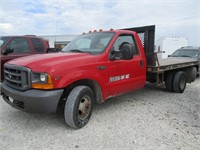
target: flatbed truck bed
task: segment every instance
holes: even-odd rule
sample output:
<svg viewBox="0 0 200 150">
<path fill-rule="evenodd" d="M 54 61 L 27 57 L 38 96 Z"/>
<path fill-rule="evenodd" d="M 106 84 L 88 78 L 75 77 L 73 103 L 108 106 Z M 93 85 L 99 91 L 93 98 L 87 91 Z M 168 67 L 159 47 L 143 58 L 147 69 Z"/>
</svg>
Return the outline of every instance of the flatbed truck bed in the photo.
<svg viewBox="0 0 200 150">
<path fill-rule="evenodd" d="M 147 71 L 153 73 L 162 72 L 171 70 L 184 68 L 187 67 L 195 66 L 199 64 L 199 61 L 195 59 L 191 58 L 181 58 L 183 57 L 177 58 L 171 58 L 173 57 L 170 58 L 160 59 L 158 63 L 154 66 L 147 66 Z"/>
<path fill-rule="evenodd" d="M 161 59 L 159 61 L 157 55 L 154 51 L 155 30 L 155 26 L 153 25 L 151 26 L 122 29 L 125 30 L 129 30 L 134 31 L 138 34 L 145 51 L 147 63 L 146 80 L 152 83 L 157 83 L 158 86 L 163 85 L 161 84 L 165 83 L 167 90 L 171 92 L 174 91 L 178 93 L 182 93 L 184 91 L 186 83 L 190 83 L 194 81 L 200 69 L 200 63 L 198 60 L 191 58 L 183 58 L 181 57 Z M 178 91 L 176 87 L 181 85 L 183 85 L 182 86 Z"/>
<path fill-rule="evenodd" d="M 172 58 L 161 59 L 158 61 L 157 59 L 157 63 L 153 66 L 147 66 L 147 81 L 151 82 L 152 83 L 156 83 L 157 85 L 158 86 L 163 85 L 165 82 L 166 88 L 169 90 L 167 91 L 171 91 L 172 89 L 172 81 L 176 72 L 182 71 L 185 72 L 186 80 L 187 78 L 187 83 L 190 83 L 194 81 L 197 75 L 197 73 L 199 70 L 199 61 L 195 59 L 191 58 L 181 58 L 183 57 L 176 58 L 178 57 L 174 58 L 170 57 Z M 169 86 L 168 86 L 170 82 L 171 85 Z"/>
</svg>

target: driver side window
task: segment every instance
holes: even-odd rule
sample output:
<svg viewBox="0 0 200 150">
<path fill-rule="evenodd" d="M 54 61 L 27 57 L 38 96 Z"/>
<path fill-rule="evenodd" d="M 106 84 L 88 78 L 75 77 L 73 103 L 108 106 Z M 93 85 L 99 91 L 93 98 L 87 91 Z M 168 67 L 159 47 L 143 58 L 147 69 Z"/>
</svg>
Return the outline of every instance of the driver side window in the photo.
<svg viewBox="0 0 200 150">
<path fill-rule="evenodd" d="M 133 38 L 132 35 L 120 35 L 116 40 L 113 46 L 114 50 L 116 51 L 120 51 L 123 44 L 130 44 L 132 47 L 132 49 L 135 55 L 138 55 L 139 54 L 135 43 Z"/>
</svg>

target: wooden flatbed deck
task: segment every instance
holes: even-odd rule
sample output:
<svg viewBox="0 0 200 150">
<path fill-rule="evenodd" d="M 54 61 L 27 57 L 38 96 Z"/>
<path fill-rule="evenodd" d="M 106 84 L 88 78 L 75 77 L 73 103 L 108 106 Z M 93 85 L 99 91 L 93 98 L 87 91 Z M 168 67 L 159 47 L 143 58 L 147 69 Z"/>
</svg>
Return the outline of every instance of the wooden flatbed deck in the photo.
<svg viewBox="0 0 200 150">
<path fill-rule="evenodd" d="M 191 66 L 198 65 L 199 63 L 199 61 L 195 59 L 191 58 L 183 57 L 169 57 L 171 58 L 161 59 L 158 61 L 160 62 L 155 65 L 157 66 L 149 66 L 147 67 L 147 71 L 153 73 L 162 72 L 170 70 L 182 68 Z"/>
</svg>

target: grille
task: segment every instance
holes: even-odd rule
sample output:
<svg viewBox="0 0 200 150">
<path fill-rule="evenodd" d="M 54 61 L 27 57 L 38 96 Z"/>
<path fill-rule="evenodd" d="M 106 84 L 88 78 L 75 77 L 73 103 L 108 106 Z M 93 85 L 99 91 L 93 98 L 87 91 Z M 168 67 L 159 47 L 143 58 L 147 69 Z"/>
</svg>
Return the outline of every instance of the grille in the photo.
<svg viewBox="0 0 200 150">
<path fill-rule="evenodd" d="M 7 65 L 4 65 L 4 70 L 5 84 L 15 89 L 23 91 L 28 89 L 31 88 L 30 76 L 31 72 L 30 69 L 24 67 L 12 65 L 5 64 Z"/>
</svg>

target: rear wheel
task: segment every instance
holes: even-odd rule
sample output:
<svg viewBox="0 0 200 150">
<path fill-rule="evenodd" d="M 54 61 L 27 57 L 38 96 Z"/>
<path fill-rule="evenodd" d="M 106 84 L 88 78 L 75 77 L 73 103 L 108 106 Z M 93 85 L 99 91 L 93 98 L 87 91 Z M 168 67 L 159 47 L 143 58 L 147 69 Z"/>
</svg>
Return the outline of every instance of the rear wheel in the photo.
<svg viewBox="0 0 200 150">
<path fill-rule="evenodd" d="M 197 76 L 197 68 L 196 67 L 192 67 L 191 70 L 191 82 L 194 82 Z"/>
<path fill-rule="evenodd" d="M 87 124 L 91 116 L 92 112 L 94 97 L 92 90 L 88 87 L 86 86 L 77 86 L 71 91 L 67 99 L 65 106 L 64 116 L 65 118 L 66 124 L 71 127 L 76 129 L 81 128 Z"/>
<path fill-rule="evenodd" d="M 174 91 L 173 88 L 173 82 L 174 76 L 174 72 L 171 72 L 167 74 L 165 81 L 166 88 L 169 92 L 173 92 Z"/>
<path fill-rule="evenodd" d="M 185 89 L 186 85 L 186 76 L 184 72 L 182 71 L 180 71 L 176 73 L 173 80 L 173 90 L 177 93 L 183 93 Z"/>
</svg>

